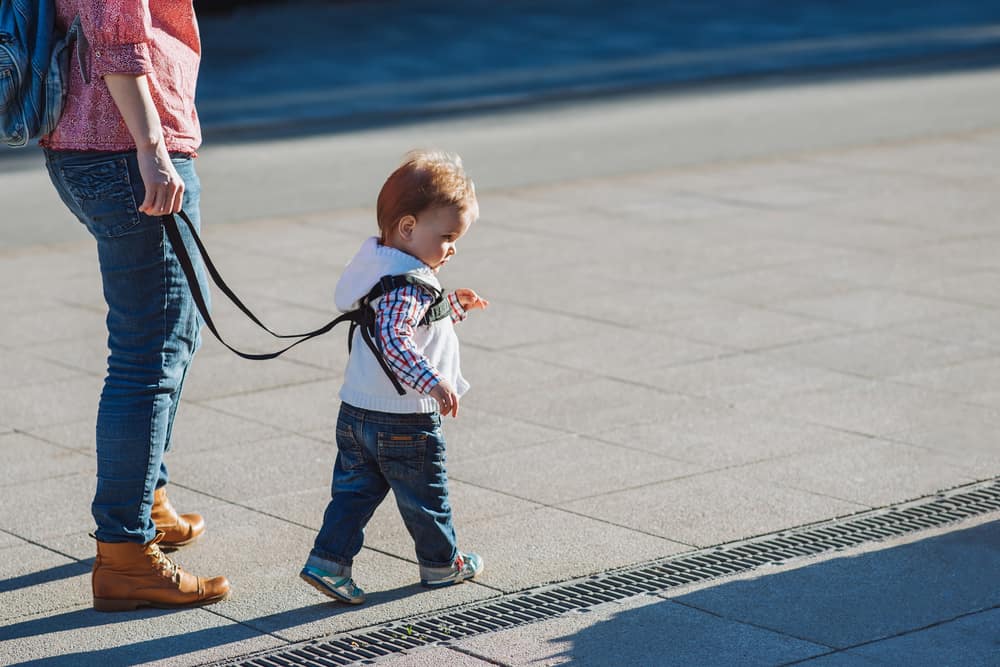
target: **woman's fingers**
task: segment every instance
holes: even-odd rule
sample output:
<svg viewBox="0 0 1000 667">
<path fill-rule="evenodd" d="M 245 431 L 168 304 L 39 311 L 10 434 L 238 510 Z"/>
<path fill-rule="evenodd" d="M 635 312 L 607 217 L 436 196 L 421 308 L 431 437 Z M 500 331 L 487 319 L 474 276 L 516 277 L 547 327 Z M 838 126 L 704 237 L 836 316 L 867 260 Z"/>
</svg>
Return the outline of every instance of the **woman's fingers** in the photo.
<svg viewBox="0 0 1000 667">
<path fill-rule="evenodd" d="M 184 189 L 183 183 L 180 183 L 178 187 L 174 190 L 169 213 L 177 213 L 182 209 Z"/>
</svg>

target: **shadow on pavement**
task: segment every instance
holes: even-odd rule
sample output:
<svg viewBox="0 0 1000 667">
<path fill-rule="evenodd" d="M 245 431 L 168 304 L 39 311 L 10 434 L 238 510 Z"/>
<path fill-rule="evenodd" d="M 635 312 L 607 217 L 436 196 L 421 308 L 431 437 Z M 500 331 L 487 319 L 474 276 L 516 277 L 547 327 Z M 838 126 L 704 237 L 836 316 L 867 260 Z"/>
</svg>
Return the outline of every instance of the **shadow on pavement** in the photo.
<svg viewBox="0 0 1000 667">
<path fill-rule="evenodd" d="M 995 665 L 1000 652 L 1000 520 L 876 552 L 841 558 L 754 579 L 735 581 L 664 600 L 650 599 L 650 603 L 613 614 L 568 636 L 545 637 L 565 650 L 557 654 L 575 665 L 773 665 L 805 662 L 810 665 Z"/>
<path fill-rule="evenodd" d="M 181 635 L 174 635 L 119 645 L 112 648 L 75 652 L 14 664 L 77 667 L 84 665 L 123 665 L 144 663 L 259 638 L 265 633 L 272 634 L 285 629 L 325 620 L 354 611 L 359 608 L 329 601 L 243 621 L 234 621 L 224 616 L 225 606 L 212 608 L 218 615 L 222 625 L 198 630 Z M 191 613 L 192 610 L 170 610 L 142 609 L 131 612 L 113 613 L 96 612 L 92 609 L 82 609 L 19 623 L 0 628 L 0 641 L 21 639 L 41 635 L 56 635 L 61 632 L 126 623 L 179 613 Z M 418 584 L 369 594 L 365 609 L 400 600 L 424 591 Z"/>
<path fill-rule="evenodd" d="M 84 575 L 90 573 L 92 569 L 94 558 L 84 560 L 50 568 L 46 570 L 30 573 L 16 577 L 0 580 L 0 594 L 29 587 Z"/>
</svg>

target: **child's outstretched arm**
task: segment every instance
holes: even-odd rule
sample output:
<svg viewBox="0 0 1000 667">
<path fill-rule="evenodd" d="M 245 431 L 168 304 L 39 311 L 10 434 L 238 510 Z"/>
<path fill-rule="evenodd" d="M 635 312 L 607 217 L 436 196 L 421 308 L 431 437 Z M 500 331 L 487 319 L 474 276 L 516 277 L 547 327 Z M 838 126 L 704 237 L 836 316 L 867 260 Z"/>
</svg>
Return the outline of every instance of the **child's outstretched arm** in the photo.
<svg viewBox="0 0 1000 667">
<path fill-rule="evenodd" d="M 473 290 L 466 288 L 460 288 L 449 294 L 448 299 L 452 307 L 452 318 L 453 322 L 463 321 L 467 316 L 469 311 L 477 309 L 485 309 L 489 306 L 489 302 L 481 297 Z"/>
</svg>

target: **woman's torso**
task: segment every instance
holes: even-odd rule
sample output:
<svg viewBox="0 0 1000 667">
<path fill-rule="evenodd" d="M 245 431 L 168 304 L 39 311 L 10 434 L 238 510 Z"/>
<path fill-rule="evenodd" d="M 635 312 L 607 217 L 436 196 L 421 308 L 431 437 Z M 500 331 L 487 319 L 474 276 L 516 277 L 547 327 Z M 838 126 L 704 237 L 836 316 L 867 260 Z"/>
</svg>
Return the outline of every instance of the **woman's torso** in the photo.
<svg viewBox="0 0 1000 667">
<path fill-rule="evenodd" d="M 65 108 L 56 129 L 41 140 L 42 145 L 55 150 L 89 150 L 110 151 L 131 150 L 135 144 L 103 80 L 104 75 L 110 73 L 147 74 L 152 98 L 160 119 L 168 151 L 194 155 L 201 142 L 201 133 L 194 101 L 201 48 L 198 27 L 191 0 L 57 0 L 57 23 L 64 31 L 78 14 L 90 47 L 83 54 L 84 65 L 90 73 L 90 83 L 85 83 L 74 53 L 68 75 Z"/>
</svg>

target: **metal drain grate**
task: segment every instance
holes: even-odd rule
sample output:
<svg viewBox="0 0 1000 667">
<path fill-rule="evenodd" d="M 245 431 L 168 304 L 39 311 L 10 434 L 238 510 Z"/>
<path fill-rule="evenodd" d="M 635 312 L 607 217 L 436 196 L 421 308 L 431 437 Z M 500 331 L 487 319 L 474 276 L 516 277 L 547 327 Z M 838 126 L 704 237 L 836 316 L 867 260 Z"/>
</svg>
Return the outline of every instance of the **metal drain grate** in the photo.
<svg viewBox="0 0 1000 667">
<path fill-rule="evenodd" d="M 380 657 L 431 644 L 456 640 L 556 617 L 564 613 L 648 593 L 660 593 L 676 587 L 750 571 L 767 564 L 779 564 L 790 559 L 814 556 L 938 527 L 1000 510 L 1000 477 L 914 501 L 849 517 L 670 557 L 643 564 L 597 574 L 583 580 L 520 593 L 323 640 L 315 640 L 215 664 L 219 667 L 286 667 L 310 665 L 329 667 L 368 663 Z"/>
</svg>

